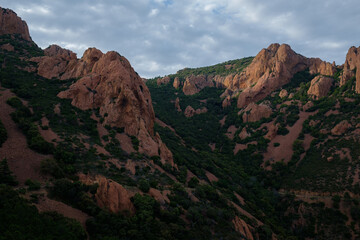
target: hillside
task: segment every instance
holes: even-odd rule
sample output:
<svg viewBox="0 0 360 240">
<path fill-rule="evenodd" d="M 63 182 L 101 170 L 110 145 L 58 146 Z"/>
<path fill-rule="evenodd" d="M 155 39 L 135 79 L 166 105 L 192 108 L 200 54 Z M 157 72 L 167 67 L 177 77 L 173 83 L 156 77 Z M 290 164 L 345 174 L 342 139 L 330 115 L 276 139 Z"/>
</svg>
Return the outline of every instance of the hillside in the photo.
<svg viewBox="0 0 360 240">
<path fill-rule="evenodd" d="M 230 61 L 212 66 L 195 69 L 183 69 L 172 75 L 143 81 L 125 57 L 114 51 L 103 53 L 95 48 L 89 48 L 80 59 L 69 50 L 53 45 L 43 50 L 32 41 L 26 24 L 12 10 L 0 8 L 2 16 L 0 23 L 0 162 L 0 239 L 356 239 L 360 237 L 359 129 L 360 125 L 357 68 L 359 62 L 356 48 L 350 48 L 344 66 L 336 66 L 318 59 L 307 58 L 295 52 L 287 45 L 273 44 L 259 52 L 257 56 Z"/>
</svg>

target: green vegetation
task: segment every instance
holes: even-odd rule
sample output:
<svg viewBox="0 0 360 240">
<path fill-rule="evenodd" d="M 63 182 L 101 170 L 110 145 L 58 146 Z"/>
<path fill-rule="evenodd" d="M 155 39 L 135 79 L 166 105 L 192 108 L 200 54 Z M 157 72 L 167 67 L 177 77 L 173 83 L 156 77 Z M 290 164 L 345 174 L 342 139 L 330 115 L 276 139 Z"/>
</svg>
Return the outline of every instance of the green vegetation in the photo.
<svg viewBox="0 0 360 240">
<path fill-rule="evenodd" d="M 252 62 L 253 58 L 254 57 L 248 57 L 242 59 L 232 60 L 222 63 L 211 66 L 206 67 L 194 68 L 186 68 L 182 70 L 179 70 L 176 74 L 172 75 L 169 76 L 172 78 L 179 77 L 179 80 L 184 79 L 188 76 L 193 75 L 222 75 L 220 76 L 228 75 L 232 73 L 240 73 L 244 69 Z"/>
<path fill-rule="evenodd" d="M 5 141 L 6 141 L 8 136 L 7 137 L 7 132 L 2 122 L 0 120 L 0 148 Z"/>
</svg>

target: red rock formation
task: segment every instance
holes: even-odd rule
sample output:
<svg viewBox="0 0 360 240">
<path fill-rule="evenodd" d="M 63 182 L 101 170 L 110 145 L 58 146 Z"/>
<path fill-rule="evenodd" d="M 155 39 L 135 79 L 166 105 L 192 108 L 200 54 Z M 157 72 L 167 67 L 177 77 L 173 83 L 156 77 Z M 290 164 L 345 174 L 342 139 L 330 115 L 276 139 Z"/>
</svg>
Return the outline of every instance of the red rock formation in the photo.
<svg viewBox="0 0 360 240">
<path fill-rule="evenodd" d="M 123 186 L 118 183 L 104 177 L 100 175 L 93 177 L 87 175 L 81 174 L 79 176 L 81 182 L 88 185 L 98 184 L 97 191 L 95 195 L 96 202 L 99 207 L 108 209 L 111 212 L 116 213 L 124 211 L 128 211 L 132 214 L 136 211 L 130 199 L 130 196 L 127 190 Z"/>
<path fill-rule="evenodd" d="M 170 77 L 169 76 L 165 76 L 167 77 L 159 78 L 157 80 L 157 84 L 158 86 L 163 85 L 165 85 L 169 83 L 170 81 Z"/>
<path fill-rule="evenodd" d="M 181 83 L 178 77 L 175 77 L 173 84 L 173 86 L 176 90 L 177 89 L 180 87 Z"/>
<path fill-rule="evenodd" d="M 349 79 L 355 76 L 356 78 L 356 92 L 360 94 L 360 47 L 357 48 L 353 46 L 349 49 L 347 54 L 346 59 L 343 70 L 343 75 L 342 73 L 340 84 L 341 86 L 345 84 Z M 355 68 L 356 69 L 356 73 L 354 73 Z"/>
<path fill-rule="evenodd" d="M 103 54 L 95 48 L 91 48 L 86 51 L 82 59 L 78 60 L 71 59 L 62 76 L 66 76 L 67 78 L 82 77 L 67 90 L 59 93 L 58 97 L 73 99 L 71 104 L 83 110 L 99 108 L 102 116 L 106 116 L 103 124 L 120 127 L 124 127 L 125 133 L 135 136 L 140 140 L 139 152 L 151 156 L 158 156 L 160 152 L 166 153 L 161 156 L 169 157 L 161 161 L 173 164 L 172 156 L 167 148 L 155 134 L 153 129 L 155 118 L 150 93 L 144 82 L 133 69 L 127 59 L 114 52 L 110 52 Z M 57 54 L 54 58 L 58 58 Z"/>
<path fill-rule="evenodd" d="M 175 107 L 178 112 L 182 112 L 182 110 L 180 106 L 180 100 L 178 96 L 175 101 Z"/>
<path fill-rule="evenodd" d="M 325 75 L 332 75 L 335 71 L 335 67 L 329 63 L 323 62 L 319 59 L 308 59 L 296 53 L 287 45 L 272 44 L 266 49 L 261 50 L 251 63 L 240 75 L 237 81 L 239 83 L 233 85 L 245 90 L 240 93 L 237 104 L 238 108 L 242 108 L 251 102 L 255 102 L 260 100 L 290 81 L 294 74 L 307 68 L 309 68 L 311 73 L 321 73 Z"/>
<path fill-rule="evenodd" d="M 245 109 L 240 111 L 239 114 L 243 113 L 242 119 L 243 117 L 243 122 L 254 122 L 259 121 L 263 118 L 267 118 L 271 116 L 272 112 L 272 109 L 267 105 L 263 103 L 262 103 L 259 105 L 258 105 L 254 103 L 250 103 Z"/>
<path fill-rule="evenodd" d="M 246 138 L 251 136 L 251 134 L 246 131 L 248 130 L 244 127 L 240 133 L 238 134 L 240 135 L 238 135 L 241 140 L 247 139 Z"/>
<path fill-rule="evenodd" d="M 5 9 L 0 7 L 0 35 L 9 34 L 19 34 L 23 37 L 22 38 L 28 41 L 32 41 L 32 40 L 29 33 L 28 27 L 25 21 L 24 21 L 19 17 L 18 17 L 16 13 L 9 9 Z"/>
<path fill-rule="evenodd" d="M 187 106 L 184 112 L 184 115 L 187 117 L 192 117 L 196 114 L 200 114 L 205 113 L 207 112 L 207 108 L 205 107 L 197 109 L 196 110 L 190 106 Z"/>
<path fill-rule="evenodd" d="M 331 131 L 332 134 L 335 135 L 341 135 L 345 133 L 350 127 L 351 129 L 351 124 L 346 120 L 344 120 L 342 121 L 335 126 Z"/>
<path fill-rule="evenodd" d="M 183 91 L 185 95 L 193 95 L 197 93 L 206 87 L 214 87 L 214 82 L 210 79 L 208 79 L 205 75 L 201 75 L 195 76 L 192 75 L 192 76 L 186 78 L 185 83 L 184 81 Z"/>
<path fill-rule="evenodd" d="M 308 90 L 307 94 L 313 98 L 314 99 L 318 99 L 327 95 L 331 88 L 334 80 L 332 78 L 328 77 L 320 76 L 316 76 L 311 82 L 311 84 Z"/>
<path fill-rule="evenodd" d="M 245 221 L 241 219 L 237 216 L 235 216 L 235 217 L 232 222 L 233 222 L 233 224 L 236 232 L 237 231 L 239 233 L 244 237 L 249 240 L 254 240 L 254 238 L 249 226 Z"/>
<path fill-rule="evenodd" d="M 1 47 L 1 49 L 8 50 L 6 51 L 12 52 L 16 49 L 14 49 L 14 46 L 13 46 L 9 43 L 5 44 L 4 43 Z"/>
<path fill-rule="evenodd" d="M 285 98 L 289 95 L 288 94 L 287 90 L 283 89 L 282 89 L 279 94 L 279 97 L 281 98 Z"/>
</svg>

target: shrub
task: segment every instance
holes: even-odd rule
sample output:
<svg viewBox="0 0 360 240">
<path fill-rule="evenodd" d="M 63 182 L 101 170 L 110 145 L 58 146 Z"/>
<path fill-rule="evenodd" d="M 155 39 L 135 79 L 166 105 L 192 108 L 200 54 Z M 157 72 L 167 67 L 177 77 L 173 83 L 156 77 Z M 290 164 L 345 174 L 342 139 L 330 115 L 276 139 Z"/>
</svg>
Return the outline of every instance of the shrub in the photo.
<svg viewBox="0 0 360 240">
<path fill-rule="evenodd" d="M 140 179 L 142 180 L 139 180 L 138 187 L 139 185 L 139 189 L 145 193 L 149 192 L 150 188 L 150 185 L 148 181 L 144 179 Z"/>
<path fill-rule="evenodd" d="M 39 182 L 35 180 L 34 181 L 30 179 L 27 179 L 25 183 L 25 185 L 29 186 L 28 187 L 28 190 L 31 191 L 35 191 L 40 189 L 41 187 L 41 186 L 40 182 Z"/>
</svg>

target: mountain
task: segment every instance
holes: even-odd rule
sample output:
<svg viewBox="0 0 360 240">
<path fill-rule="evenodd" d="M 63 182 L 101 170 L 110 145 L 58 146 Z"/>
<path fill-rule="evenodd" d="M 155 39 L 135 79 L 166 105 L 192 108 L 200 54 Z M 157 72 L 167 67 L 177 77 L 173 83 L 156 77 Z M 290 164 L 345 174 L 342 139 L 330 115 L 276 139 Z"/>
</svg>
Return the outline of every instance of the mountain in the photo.
<svg viewBox="0 0 360 240">
<path fill-rule="evenodd" d="M 207 67 L 193 69 L 187 68 L 170 75 L 144 81 L 136 72 L 126 58 L 113 51 L 103 53 L 95 48 L 88 48 L 80 59 L 71 51 L 54 44 L 43 50 L 32 41 L 26 24 L 13 11 L 1 8 L 0 37 L 0 230 L 3 239 L 262 239 L 358 239 L 360 235 L 359 129 L 358 48 L 350 48 L 344 65 L 337 66 L 315 58 L 307 58 L 295 52 L 286 44 L 272 44 L 254 57 L 233 60 Z"/>
</svg>

